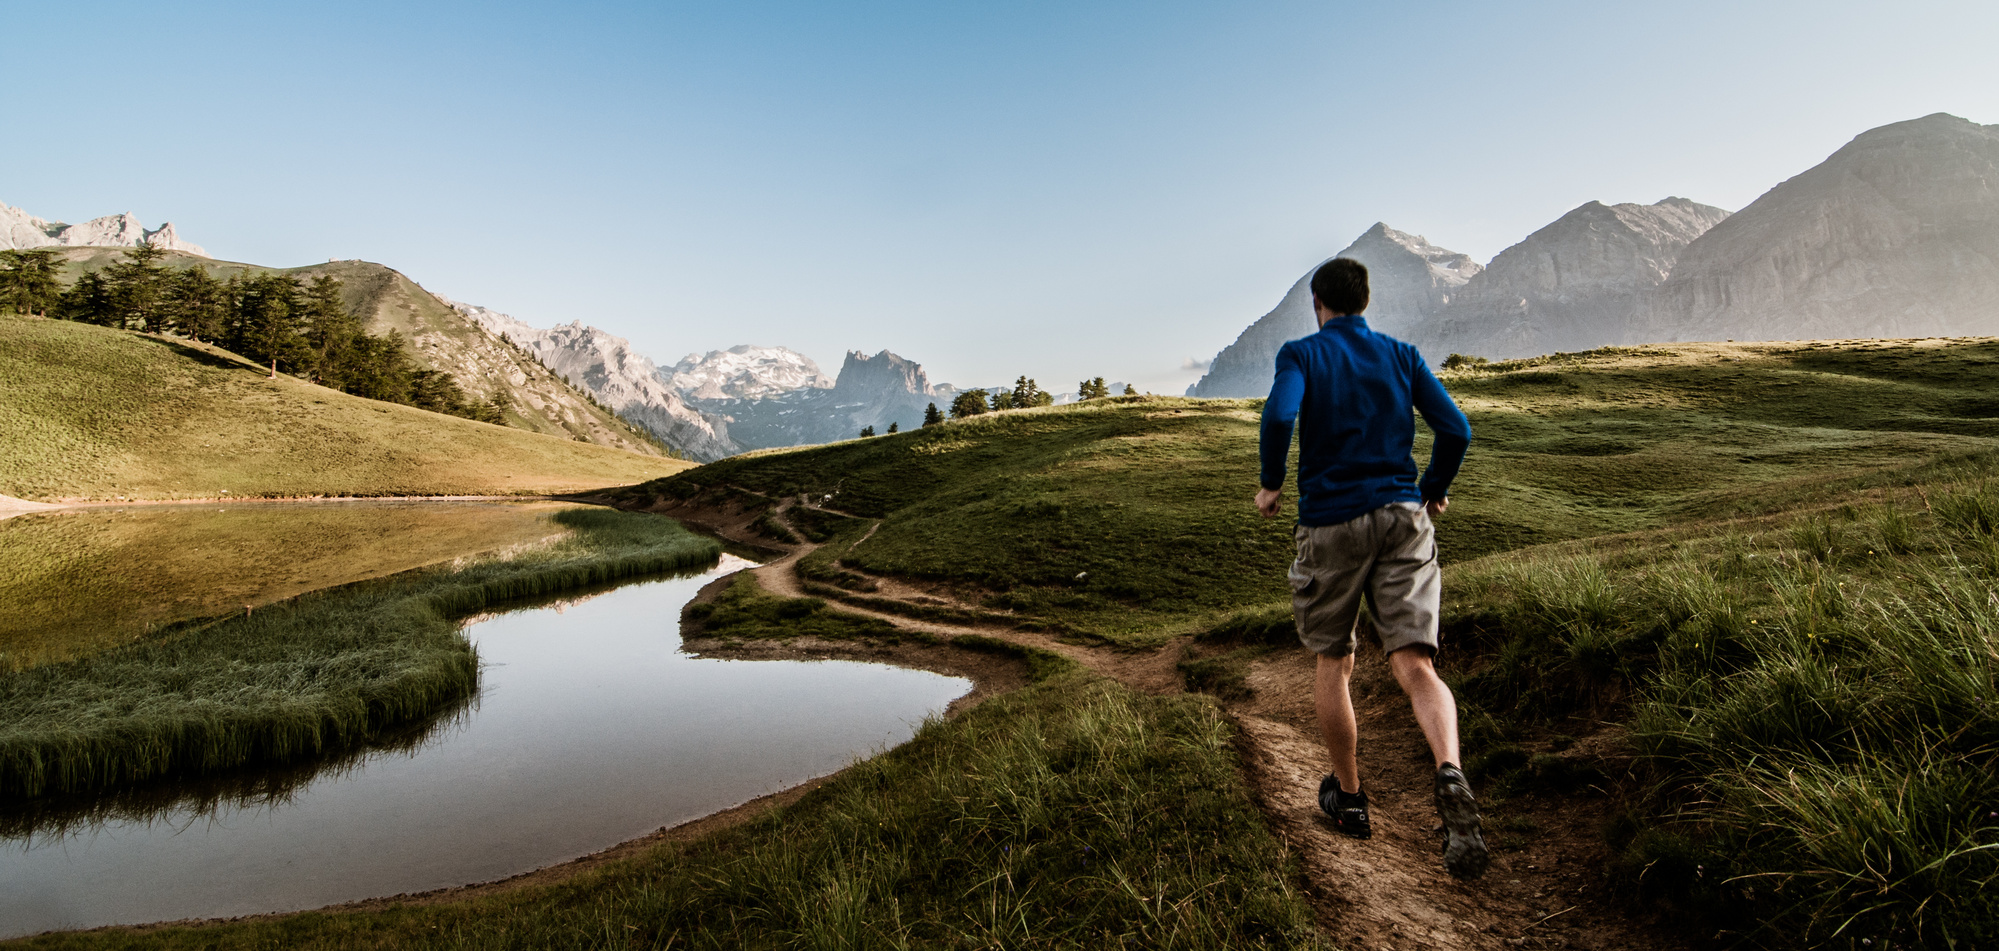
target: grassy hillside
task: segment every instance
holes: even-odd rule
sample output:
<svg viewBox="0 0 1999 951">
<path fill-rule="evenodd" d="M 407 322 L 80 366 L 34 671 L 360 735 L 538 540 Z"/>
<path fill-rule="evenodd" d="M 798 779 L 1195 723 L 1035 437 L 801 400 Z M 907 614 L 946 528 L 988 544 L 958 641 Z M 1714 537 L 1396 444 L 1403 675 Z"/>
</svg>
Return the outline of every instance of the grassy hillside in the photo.
<svg viewBox="0 0 1999 951">
<path fill-rule="evenodd" d="M 475 555 L 544 543 L 563 530 L 548 521 L 549 514 L 575 506 L 552 502 L 343 502 L 315 503 L 226 503 L 65 509 L 0 520 L 0 671 L 71 659 L 128 642 L 175 622 L 240 613 L 309 592 Z"/>
<path fill-rule="evenodd" d="M 1282 598 L 1291 546 L 1289 519 L 1262 520 L 1252 510 L 1260 401 L 1129 397 L 981 416 L 891 436 L 731 458 L 622 493 L 632 503 L 719 502 L 809 494 L 815 504 L 882 523 L 866 540 L 824 555 L 850 568 L 959 585 L 988 608 L 1023 613 L 1078 632 L 1133 644 L 1157 643 L 1247 604 Z M 1474 427 L 1473 447 L 1438 533 L 1444 559 L 1458 562 L 1528 545 L 1680 524 L 1705 517 L 1775 509 L 1875 471 L 1999 446 L 1999 342 L 1904 341 L 1839 344 L 1681 345 L 1519 361 L 1446 375 Z"/>
<path fill-rule="evenodd" d="M 519 428 L 654 455 L 659 450 L 633 428 L 511 344 L 488 333 L 398 271 L 372 262 L 344 260 L 293 268 L 271 268 L 171 252 L 161 262 L 174 269 L 202 265 L 217 279 L 255 273 L 289 274 L 308 282 L 323 275 L 341 280 L 346 306 L 361 318 L 364 329 L 371 334 L 401 333 L 409 342 L 409 355 L 422 367 L 449 372 L 475 400 L 483 400 L 497 389 L 505 391 L 513 405 L 506 422 Z M 114 248 L 70 248 L 62 251 L 66 281 L 121 261 L 125 251 Z"/>
<path fill-rule="evenodd" d="M 32 499 L 156 499 L 266 496 L 548 493 L 662 475 L 686 467 L 687 463 L 451 417 L 346 395 L 293 378 L 268 379 L 261 370 L 215 348 L 68 322 L 0 315 L 0 494 Z"/>
</svg>

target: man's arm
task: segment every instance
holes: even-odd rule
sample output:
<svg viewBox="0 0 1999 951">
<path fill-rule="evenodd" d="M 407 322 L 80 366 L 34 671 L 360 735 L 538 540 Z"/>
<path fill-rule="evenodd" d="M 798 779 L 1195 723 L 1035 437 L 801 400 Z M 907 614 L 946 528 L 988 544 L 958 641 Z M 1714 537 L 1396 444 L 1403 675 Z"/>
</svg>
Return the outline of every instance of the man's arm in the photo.
<svg viewBox="0 0 1999 951">
<path fill-rule="evenodd" d="M 1468 420 L 1421 358 L 1416 356 L 1412 384 L 1412 397 L 1416 408 L 1434 434 L 1431 459 L 1419 484 L 1419 491 L 1433 515 L 1442 512 L 1447 504 L 1449 488 L 1460 468 L 1470 441 L 1471 432 Z"/>
<path fill-rule="evenodd" d="M 1260 434 L 1260 489 L 1256 496 L 1256 506 L 1265 518 L 1274 517 L 1279 511 L 1282 487 L 1285 480 L 1286 461 L 1304 391 L 1304 374 L 1288 344 L 1276 358 L 1276 373 L 1271 393 L 1264 406 Z"/>
</svg>

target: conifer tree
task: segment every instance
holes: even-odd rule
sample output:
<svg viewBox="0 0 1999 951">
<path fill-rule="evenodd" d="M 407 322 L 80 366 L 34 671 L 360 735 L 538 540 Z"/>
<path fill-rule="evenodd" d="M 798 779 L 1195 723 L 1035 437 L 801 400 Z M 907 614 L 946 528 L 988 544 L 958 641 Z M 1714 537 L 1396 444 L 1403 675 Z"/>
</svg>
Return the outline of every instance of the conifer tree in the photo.
<svg viewBox="0 0 1999 951">
<path fill-rule="evenodd" d="M 894 434 L 898 432 L 899 428 L 899 422 L 893 420 L 889 425 L 886 431 L 889 434 Z"/>
<path fill-rule="evenodd" d="M 1134 386 L 1129 383 L 1125 385 L 1122 395 L 1129 396 L 1138 395 Z"/>
<path fill-rule="evenodd" d="M 225 330 L 223 346 L 259 364 L 276 363 L 281 372 L 294 373 L 307 368 L 312 356 L 305 339 L 300 333 L 299 320 L 302 305 L 299 286 L 293 278 L 277 274 L 264 274 L 233 282 L 236 291 Z"/>
<path fill-rule="evenodd" d="M 94 272 L 86 272 L 62 295 L 58 304 L 60 316 L 64 319 L 104 326 L 112 326 L 118 323 L 118 312 L 107 284 L 101 276 Z"/>
<path fill-rule="evenodd" d="M 1079 383 L 1078 393 L 1079 401 L 1084 401 L 1108 397 L 1109 391 L 1104 378 L 1100 376 L 1090 380 Z"/>
<path fill-rule="evenodd" d="M 950 408 L 951 418 L 958 419 L 985 413 L 988 408 L 986 391 L 974 389 L 959 393 L 954 399 Z"/>
<path fill-rule="evenodd" d="M 56 250 L 52 248 L 0 251 L 0 306 L 9 306 L 14 313 L 47 317 L 60 302 L 62 289 L 57 275 L 60 266 L 55 262 Z"/>
<path fill-rule="evenodd" d="M 858 435 L 862 438 L 867 438 L 874 437 L 876 434 L 873 425 L 865 426 Z"/>
<path fill-rule="evenodd" d="M 315 381 L 342 388 L 345 379 L 355 372 L 353 347 L 355 339 L 363 334 L 358 318 L 348 310 L 341 298 L 342 283 L 328 275 L 320 275 L 306 288 L 301 300 L 301 330 L 307 345 L 311 350 Z"/>
<path fill-rule="evenodd" d="M 930 402 L 926 408 L 922 425 L 924 427 L 932 426 L 943 422 L 945 417 L 934 402 Z"/>
<path fill-rule="evenodd" d="M 197 342 L 217 339 L 221 335 L 227 315 L 227 300 L 224 285 L 214 280 L 203 265 L 196 265 L 170 276 L 165 287 L 165 305 L 171 329 Z"/>
<path fill-rule="evenodd" d="M 126 252 L 125 260 L 104 269 L 105 278 L 114 304 L 125 326 L 151 333 L 164 332 L 170 328 L 167 294 L 169 271 L 158 262 L 165 254 L 164 249 L 144 242 Z"/>
</svg>

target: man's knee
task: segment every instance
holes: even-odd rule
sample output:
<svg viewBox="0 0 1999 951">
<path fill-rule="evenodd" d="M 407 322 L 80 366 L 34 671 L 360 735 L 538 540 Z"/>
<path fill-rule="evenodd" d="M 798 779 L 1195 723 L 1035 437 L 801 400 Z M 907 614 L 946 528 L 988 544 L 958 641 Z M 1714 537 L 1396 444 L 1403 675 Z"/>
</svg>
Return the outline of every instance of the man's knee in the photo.
<svg viewBox="0 0 1999 951">
<path fill-rule="evenodd" d="M 1426 645 L 1417 644 L 1397 650 L 1389 654 L 1391 668 L 1399 684 L 1407 691 L 1414 686 L 1440 680 L 1434 669 L 1434 650 Z"/>
</svg>

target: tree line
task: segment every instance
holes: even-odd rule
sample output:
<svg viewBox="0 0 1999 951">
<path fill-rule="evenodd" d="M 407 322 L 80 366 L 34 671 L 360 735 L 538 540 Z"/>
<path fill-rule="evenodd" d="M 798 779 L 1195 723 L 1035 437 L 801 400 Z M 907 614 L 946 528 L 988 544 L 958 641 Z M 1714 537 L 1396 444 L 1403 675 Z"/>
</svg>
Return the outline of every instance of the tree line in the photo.
<svg viewBox="0 0 1999 951">
<path fill-rule="evenodd" d="M 401 333 L 366 334 L 357 315 L 344 306 L 341 281 L 324 274 L 308 282 L 294 276 L 271 273 L 237 275 L 219 281 L 201 264 L 178 270 L 162 265 L 165 250 L 145 243 L 128 251 L 121 261 L 62 285 L 56 248 L 0 251 L 0 306 L 19 313 L 157 334 L 170 334 L 219 346 L 253 361 L 350 394 L 502 425 L 510 404 L 503 390 L 482 401 L 469 397 L 448 372 L 418 368 Z"/>
<path fill-rule="evenodd" d="M 1040 389 L 1036 381 L 1022 375 L 1012 388 L 974 389 L 959 393 L 949 406 L 949 418 L 963 418 L 1002 410 L 1051 405 L 1055 395 Z M 1111 395 L 1104 377 L 1079 382 L 1078 391 L 1080 401 L 1106 398 Z M 944 422 L 947 416 L 932 402 L 926 408 L 922 426 L 927 427 Z M 1136 395 L 1136 389 L 1127 383 L 1122 395 Z M 871 437 L 873 431 L 862 433 Z"/>
</svg>

